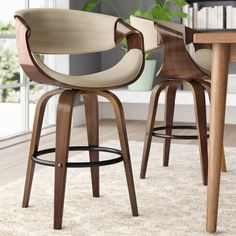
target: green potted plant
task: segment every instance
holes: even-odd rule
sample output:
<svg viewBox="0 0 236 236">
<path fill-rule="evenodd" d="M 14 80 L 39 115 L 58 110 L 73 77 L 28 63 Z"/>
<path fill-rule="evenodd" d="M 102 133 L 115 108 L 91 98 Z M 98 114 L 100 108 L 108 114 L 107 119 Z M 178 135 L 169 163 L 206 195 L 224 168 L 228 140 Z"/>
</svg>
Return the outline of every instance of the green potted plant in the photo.
<svg viewBox="0 0 236 236">
<path fill-rule="evenodd" d="M 116 0 L 89 0 L 84 4 L 83 9 L 85 11 L 93 11 L 97 5 L 101 3 L 109 5 L 113 10 L 115 14 L 124 20 L 128 23 L 130 23 L 130 15 L 133 15 L 143 17 L 150 19 L 157 20 L 172 21 L 175 17 L 180 19 L 186 17 L 186 14 L 181 11 L 182 7 L 187 4 L 185 0 L 156 0 L 154 4 L 153 4 L 145 11 L 143 7 L 144 0 L 130 0 L 131 4 L 128 15 L 122 15 L 120 11 Z M 151 53 L 146 53 L 145 58 L 146 59 L 145 66 L 143 73 L 137 81 L 127 87 L 131 90 L 151 90 L 153 86 L 153 81 L 155 74 L 156 64 L 156 60 L 153 60 Z M 126 44 L 123 40 L 123 48 L 126 49 Z"/>
</svg>

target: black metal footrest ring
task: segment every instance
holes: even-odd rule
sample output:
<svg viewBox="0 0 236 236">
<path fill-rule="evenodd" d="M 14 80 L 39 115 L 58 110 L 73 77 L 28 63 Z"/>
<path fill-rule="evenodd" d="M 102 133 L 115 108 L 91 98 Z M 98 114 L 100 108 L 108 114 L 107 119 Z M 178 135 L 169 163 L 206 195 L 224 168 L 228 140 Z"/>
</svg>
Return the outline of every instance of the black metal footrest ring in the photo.
<svg viewBox="0 0 236 236">
<path fill-rule="evenodd" d="M 152 136 L 158 137 L 161 138 L 179 139 L 190 140 L 194 140 L 198 139 L 198 135 L 180 135 L 166 134 L 160 133 L 157 131 L 168 130 L 177 130 L 181 129 L 186 130 L 184 129 L 191 130 L 196 130 L 197 128 L 196 126 L 182 125 L 176 125 L 172 126 L 167 126 L 155 127 L 153 130 Z M 209 138 L 209 135 L 207 135 L 207 138 Z M 209 128 L 206 129 L 209 130 Z"/>
<path fill-rule="evenodd" d="M 95 162 L 67 162 L 67 167 L 72 168 L 82 168 L 87 167 L 104 166 L 118 163 L 122 161 L 123 161 L 122 154 L 120 150 L 112 148 L 105 147 L 89 146 L 71 146 L 70 148 L 69 146 L 69 151 L 85 151 L 104 152 L 109 153 L 116 154 L 119 156 L 118 157 L 108 160 L 99 161 Z M 46 149 L 35 152 L 32 156 L 32 159 L 35 163 L 47 166 L 55 167 L 56 163 L 53 161 L 44 160 L 37 157 L 39 156 L 51 153 L 55 153 L 56 149 L 54 148 L 49 148 L 51 149 Z"/>
</svg>

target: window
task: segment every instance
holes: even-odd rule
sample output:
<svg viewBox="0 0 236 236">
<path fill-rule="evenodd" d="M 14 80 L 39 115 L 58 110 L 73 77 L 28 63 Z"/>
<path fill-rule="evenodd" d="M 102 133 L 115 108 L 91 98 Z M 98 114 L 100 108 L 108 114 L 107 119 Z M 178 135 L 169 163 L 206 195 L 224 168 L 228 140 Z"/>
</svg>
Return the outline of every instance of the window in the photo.
<svg viewBox="0 0 236 236">
<path fill-rule="evenodd" d="M 25 76 L 20 67 L 19 64 L 16 51 L 16 39 L 13 15 L 16 10 L 27 8 L 44 7 L 54 7 L 55 3 L 51 0 L 16 0 L 18 1 L 10 0 L 6 1 L 4 0 L 0 0 L 0 7 L 1 11 L 0 18 L 0 140 L 6 139 L 6 138 L 29 132 L 32 129 L 33 119 L 37 101 L 42 94 L 53 88 L 50 86 L 45 86 L 31 81 Z M 50 113 L 46 112 L 44 122 L 44 127 L 52 126 L 55 122 L 55 101 L 50 101 L 46 110 L 50 109 Z M 44 58 L 49 66 L 52 61 L 53 63 L 53 58 L 48 56 Z"/>
</svg>

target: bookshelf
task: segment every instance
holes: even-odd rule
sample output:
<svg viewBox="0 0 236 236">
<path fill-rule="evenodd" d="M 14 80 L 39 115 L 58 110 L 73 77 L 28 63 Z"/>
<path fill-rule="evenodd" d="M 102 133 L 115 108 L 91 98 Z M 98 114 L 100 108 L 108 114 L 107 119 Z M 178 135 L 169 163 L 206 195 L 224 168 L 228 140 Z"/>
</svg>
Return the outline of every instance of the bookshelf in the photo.
<svg viewBox="0 0 236 236">
<path fill-rule="evenodd" d="M 183 11 L 189 16 L 187 18 L 183 19 L 182 23 L 186 26 L 196 29 L 207 30 L 209 31 L 214 30 L 219 30 L 236 29 L 236 1 L 205 0 L 189 0 L 187 6 L 183 7 Z"/>
</svg>

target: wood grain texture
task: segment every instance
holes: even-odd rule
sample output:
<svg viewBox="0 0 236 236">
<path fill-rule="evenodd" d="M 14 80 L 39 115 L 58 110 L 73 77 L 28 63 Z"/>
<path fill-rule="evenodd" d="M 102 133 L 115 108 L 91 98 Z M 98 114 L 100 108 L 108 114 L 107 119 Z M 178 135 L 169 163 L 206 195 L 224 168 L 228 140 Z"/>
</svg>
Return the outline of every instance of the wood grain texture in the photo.
<svg viewBox="0 0 236 236">
<path fill-rule="evenodd" d="M 204 88 L 201 84 L 195 81 L 192 81 L 188 83 L 189 88 L 191 89 L 193 94 L 194 100 L 195 113 L 197 130 L 198 134 L 199 149 L 201 168 L 203 185 L 207 185 L 208 165 L 208 157 L 207 136 L 207 131 L 206 110 L 206 106 Z"/>
<path fill-rule="evenodd" d="M 197 44 L 207 44 L 205 43 L 212 44 L 216 44 L 217 43 L 222 44 L 226 43 L 229 44 L 230 50 L 229 61 L 232 62 L 236 62 L 236 32 L 234 31 L 230 32 L 209 32 L 201 33 L 195 32 L 193 38 L 193 42 Z"/>
<path fill-rule="evenodd" d="M 221 159 L 222 153 L 224 128 L 225 110 L 226 101 L 227 81 L 228 74 L 229 54 L 229 44 L 213 44 L 213 52 L 212 73 L 211 96 L 210 138 L 209 153 L 209 168 L 208 179 L 207 214 L 207 219 L 206 228 L 208 232 L 215 232 L 217 225 L 217 220 L 218 206 L 219 196 Z"/>
<path fill-rule="evenodd" d="M 195 43 L 206 44 L 226 43 L 227 42 L 229 44 L 235 44 L 236 42 L 236 32 L 210 32 L 212 33 L 207 32 L 205 33 L 195 33 L 193 38 L 194 38 L 193 42 Z"/>
<path fill-rule="evenodd" d="M 143 179 L 146 177 L 147 166 L 148 162 L 151 144 L 152 140 L 152 136 L 154 125 L 156 114 L 158 102 L 159 97 L 162 90 L 167 86 L 168 86 L 168 83 L 166 83 L 162 85 L 157 85 L 153 88 L 150 100 L 148 114 L 146 126 L 146 130 L 144 140 L 144 147 L 143 151 L 141 167 L 140 174 L 140 178 Z"/>
<path fill-rule="evenodd" d="M 97 95 L 85 95 L 87 94 L 83 95 L 84 101 L 85 113 L 87 129 L 88 143 L 89 146 L 93 146 L 98 147 L 99 145 L 99 117 L 98 104 L 98 100 Z M 100 193 L 99 180 L 99 167 L 91 167 L 91 177 L 92 183 L 93 197 L 99 197 Z M 98 162 L 99 160 L 99 152 L 97 151 L 90 151 L 89 153 L 91 162 Z"/>
<path fill-rule="evenodd" d="M 176 94 L 177 88 L 178 87 L 175 83 L 174 85 L 170 85 L 166 88 L 165 95 L 165 107 L 164 120 L 165 126 L 172 126 L 173 124 L 174 113 L 175 103 Z M 170 138 L 166 138 L 165 140 L 164 138 L 163 155 L 163 166 L 165 167 L 169 165 L 169 161 L 170 149 L 171 140 Z M 171 135 L 172 133 L 172 129 L 166 129 L 165 134 L 167 135 Z"/>
<path fill-rule="evenodd" d="M 158 103 L 158 99 L 161 91 L 166 88 L 165 118 L 165 125 L 172 125 L 173 123 L 174 106 L 176 90 L 178 85 L 185 84 L 189 86 L 192 91 L 194 96 L 195 110 L 197 126 L 200 155 L 201 166 L 202 174 L 202 181 L 204 185 L 207 185 L 208 161 L 207 135 L 206 110 L 205 98 L 204 87 L 199 82 L 195 81 L 173 80 L 169 80 L 171 81 L 166 81 L 158 85 L 153 89 L 150 101 L 147 122 L 146 134 L 145 135 L 142 162 L 140 174 L 140 178 L 145 178 L 146 174 L 147 167 L 150 149 L 151 144 L 152 140 L 152 136 Z M 170 145 L 170 139 L 166 138 L 164 142 L 163 159 L 163 166 L 168 166 L 169 161 Z M 166 130 L 166 134 L 172 134 L 171 130 Z"/>
<path fill-rule="evenodd" d="M 53 96 L 61 93 L 65 90 L 59 89 L 51 91 L 50 91 L 44 94 L 39 100 L 37 104 L 35 114 L 33 128 L 30 146 L 28 158 L 28 162 L 26 176 L 25 183 L 23 200 L 22 207 L 28 207 L 29 203 L 30 196 L 33 178 L 35 166 L 35 164 L 32 160 L 32 155 L 36 152 L 38 151 L 39 143 L 43 120 L 44 116 L 45 108 L 49 99 Z"/>
<path fill-rule="evenodd" d="M 195 80 L 205 79 L 209 79 L 209 77 L 206 73 L 202 71 L 192 59 L 186 49 L 186 46 L 183 35 L 176 31 L 156 22 L 154 22 L 161 37 L 163 48 L 164 58 L 160 69 L 157 75 L 164 78 L 171 79 L 177 79 L 190 80 L 197 79 Z"/>
<path fill-rule="evenodd" d="M 144 140 L 144 147 L 143 151 L 141 168 L 140 173 L 140 178 L 143 179 L 146 177 L 147 166 L 148 162 L 151 144 L 152 140 L 152 136 L 155 120 L 159 97 L 162 90 L 171 85 L 173 86 L 178 85 L 182 83 L 183 82 L 178 80 L 175 80 L 171 81 L 165 81 L 157 85 L 153 88 L 150 100 L 148 114 L 146 126 L 146 130 Z"/>
<path fill-rule="evenodd" d="M 67 166 L 69 151 L 70 136 L 71 128 L 71 122 L 74 103 L 76 98 L 80 93 L 76 90 L 67 90 L 61 94 L 58 104 L 57 111 L 56 134 L 56 152 L 55 169 L 54 204 L 54 229 L 62 229 L 62 223 L 64 204 L 65 189 L 66 185 Z"/>
<path fill-rule="evenodd" d="M 230 62 L 236 62 L 236 44 L 231 44 L 230 47 L 230 60 L 229 58 Z"/>
<path fill-rule="evenodd" d="M 208 81 L 201 81 L 202 86 L 204 87 L 207 92 L 209 97 L 209 101 L 211 101 L 211 83 Z M 227 167 L 225 155 L 224 146 L 223 144 L 222 158 L 221 161 L 221 168 L 222 172 L 227 172 Z"/>
<path fill-rule="evenodd" d="M 102 91 L 97 90 L 99 91 L 84 91 L 85 94 L 94 94 L 99 95 L 104 97 L 110 101 L 114 110 L 116 121 L 118 131 L 122 154 L 125 171 L 129 194 L 132 212 L 133 216 L 138 216 L 138 209 L 135 190 L 134 182 L 131 163 L 130 153 L 129 149 L 127 133 L 123 109 L 122 105 L 119 99 L 112 92 L 104 90 Z"/>
</svg>

